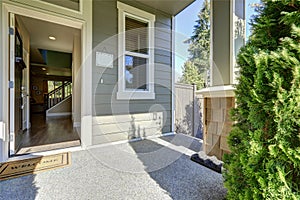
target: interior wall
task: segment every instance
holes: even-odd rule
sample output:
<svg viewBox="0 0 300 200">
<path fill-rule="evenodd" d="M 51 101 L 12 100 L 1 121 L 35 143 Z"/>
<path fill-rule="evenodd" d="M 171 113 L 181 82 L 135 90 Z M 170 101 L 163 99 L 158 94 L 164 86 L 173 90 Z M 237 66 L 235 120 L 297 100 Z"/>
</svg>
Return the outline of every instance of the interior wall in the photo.
<svg viewBox="0 0 300 200">
<path fill-rule="evenodd" d="M 31 83 L 30 81 L 31 89 L 30 95 L 31 97 L 31 101 L 34 103 L 44 103 L 44 96 L 43 98 L 44 93 L 47 93 L 47 85 L 44 84 L 45 80 L 46 81 L 43 77 L 35 76 L 31 76 Z"/>
<path fill-rule="evenodd" d="M 46 53 L 46 62 L 47 66 L 53 67 L 64 68 L 71 68 L 72 62 L 72 54 L 70 53 L 61 52 L 53 51 L 48 50 Z"/>
</svg>

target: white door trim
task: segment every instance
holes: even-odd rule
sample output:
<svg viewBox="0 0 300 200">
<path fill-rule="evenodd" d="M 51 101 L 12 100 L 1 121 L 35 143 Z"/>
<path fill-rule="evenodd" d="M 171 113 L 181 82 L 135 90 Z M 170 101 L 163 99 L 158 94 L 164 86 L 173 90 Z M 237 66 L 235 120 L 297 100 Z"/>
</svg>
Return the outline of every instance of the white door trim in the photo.
<svg viewBox="0 0 300 200">
<path fill-rule="evenodd" d="M 32 9 L 22 5 L 15 5 L 7 3 L 2 3 L 2 33 L 9 33 L 9 13 L 12 13 L 20 15 L 38 19 L 71 27 L 76 28 L 81 30 L 82 57 L 81 76 L 81 88 L 85 88 L 81 98 L 81 133 L 84 133 L 81 138 L 81 142 L 84 147 L 92 144 L 92 95 L 92 55 L 91 57 L 92 49 L 92 1 L 84 1 L 83 12 L 83 19 L 79 19 L 39 9 Z M 9 64 L 8 51 L 2 51 L 3 61 L 2 60 L 3 73 L 3 119 L 4 123 L 9 123 L 15 116 L 9 116 L 9 109 L 10 104 L 9 99 L 8 83 L 10 78 L 8 75 L 8 68 Z M 2 141 L 4 146 L 6 146 L 7 151 L 0 152 L 0 162 L 8 159 L 8 145 L 9 141 Z M 3 49 L 9 49 L 9 34 L 2 34 Z M 9 129 L 7 129 L 7 135 L 9 135 Z"/>
<path fill-rule="evenodd" d="M 15 84 L 15 49 L 14 51 L 15 45 L 15 16 L 13 13 L 9 13 L 9 29 L 13 29 L 13 34 L 9 34 L 9 56 L 10 54 L 9 61 L 9 81 Z M 15 154 L 15 115 L 14 117 L 15 111 L 15 92 L 14 85 L 12 88 L 10 85 L 9 93 L 10 101 L 9 105 L 10 119 L 9 127 L 10 133 L 9 131 L 10 151 L 10 155 L 11 155 Z"/>
</svg>

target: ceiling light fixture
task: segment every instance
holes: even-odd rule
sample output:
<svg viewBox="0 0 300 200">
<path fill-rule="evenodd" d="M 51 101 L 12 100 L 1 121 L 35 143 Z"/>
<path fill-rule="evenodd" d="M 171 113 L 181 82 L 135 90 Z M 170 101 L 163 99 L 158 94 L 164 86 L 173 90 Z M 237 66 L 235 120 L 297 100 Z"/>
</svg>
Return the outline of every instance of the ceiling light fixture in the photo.
<svg viewBox="0 0 300 200">
<path fill-rule="evenodd" d="M 43 71 L 46 71 L 46 68 L 42 68 Z"/>
<path fill-rule="evenodd" d="M 49 75 L 49 73 L 46 73 L 46 75 Z"/>
<path fill-rule="evenodd" d="M 57 38 L 51 35 L 47 38 L 49 38 L 51 40 L 55 41 L 56 39 Z"/>
</svg>

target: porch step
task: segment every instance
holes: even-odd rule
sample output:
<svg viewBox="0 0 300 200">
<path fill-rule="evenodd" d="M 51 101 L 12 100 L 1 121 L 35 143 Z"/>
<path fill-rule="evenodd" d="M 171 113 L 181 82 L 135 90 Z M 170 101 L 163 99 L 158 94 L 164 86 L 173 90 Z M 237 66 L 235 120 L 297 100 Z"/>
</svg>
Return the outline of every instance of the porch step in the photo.
<svg viewBox="0 0 300 200">
<path fill-rule="evenodd" d="M 72 140 L 74 141 L 69 141 L 57 143 L 51 144 L 41 145 L 28 147 L 24 147 L 20 149 L 17 153 L 18 155 L 31 153 L 36 152 L 40 152 L 53 150 L 65 148 L 80 146 L 81 145 L 80 140 Z"/>
</svg>

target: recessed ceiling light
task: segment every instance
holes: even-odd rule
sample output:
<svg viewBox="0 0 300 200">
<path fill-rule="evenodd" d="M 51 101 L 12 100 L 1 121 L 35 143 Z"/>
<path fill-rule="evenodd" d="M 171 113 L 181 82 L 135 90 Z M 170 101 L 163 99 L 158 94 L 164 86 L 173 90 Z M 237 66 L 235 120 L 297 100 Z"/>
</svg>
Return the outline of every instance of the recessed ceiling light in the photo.
<svg viewBox="0 0 300 200">
<path fill-rule="evenodd" d="M 47 37 L 51 40 L 55 41 L 56 39 L 56 37 L 54 36 L 49 35 L 51 36 Z"/>
<path fill-rule="evenodd" d="M 46 75 L 49 75 L 49 73 L 46 73 Z"/>
<path fill-rule="evenodd" d="M 46 68 L 42 68 L 43 71 L 46 71 Z"/>
</svg>

